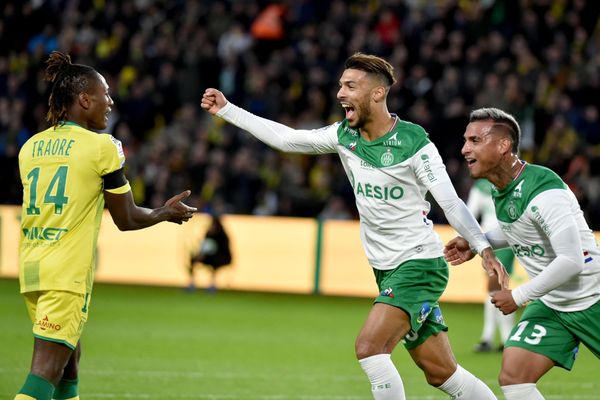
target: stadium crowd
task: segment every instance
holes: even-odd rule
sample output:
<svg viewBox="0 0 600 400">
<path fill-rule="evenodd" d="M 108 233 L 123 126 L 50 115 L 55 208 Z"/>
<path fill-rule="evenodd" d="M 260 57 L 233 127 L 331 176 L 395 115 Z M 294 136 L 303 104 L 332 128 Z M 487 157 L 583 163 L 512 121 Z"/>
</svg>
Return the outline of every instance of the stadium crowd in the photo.
<svg viewBox="0 0 600 400">
<path fill-rule="evenodd" d="M 552 168 L 572 187 L 593 229 L 600 229 L 600 19 L 595 2 L 582 0 L 415 0 L 299 1 L 88 0 L 2 1 L 0 33 L 0 203 L 20 204 L 21 198 L 17 161 L 18 150 L 31 135 L 46 128 L 48 88 L 40 84 L 46 58 L 53 49 L 70 53 L 74 62 L 92 65 L 107 78 L 115 103 L 110 118 L 109 131 L 123 142 L 128 162 L 127 174 L 137 203 L 155 207 L 163 204 L 169 194 L 192 188 L 191 204 L 205 211 L 265 215 L 320 216 L 324 218 L 355 218 L 353 194 L 341 166 L 331 155 L 313 157 L 279 154 L 235 128 L 200 111 L 200 100 L 205 87 L 219 87 L 228 99 L 254 113 L 299 128 L 321 127 L 343 118 L 343 110 L 335 99 L 344 59 L 358 50 L 383 56 L 396 68 L 398 81 L 389 95 L 389 108 L 403 119 L 423 125 L 440 151 L 460 195 L 465 198 L 471 184 L 460 151 L 470 110 L 491 105 L 513 113 L 523 129 L 521 158 Z M 435 206 L 430 217 L 437 222 L 444 220 Z"/>
</svg>

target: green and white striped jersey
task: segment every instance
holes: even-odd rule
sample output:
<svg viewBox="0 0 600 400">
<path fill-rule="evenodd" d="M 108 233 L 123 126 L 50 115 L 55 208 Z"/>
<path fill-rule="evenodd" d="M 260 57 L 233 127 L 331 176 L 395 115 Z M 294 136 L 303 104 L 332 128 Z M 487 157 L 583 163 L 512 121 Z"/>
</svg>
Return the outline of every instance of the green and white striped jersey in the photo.
<svg viewBox="0 0 600 400">
<path fill-rule="evenodd" d="M 434 232 L 432 222 L 427 218 L 431 205 L 425 199 L 426 192 L 434 185 L 451 183 L 440 156 L 435 146 L 431 142 L 421 126 L 398 119 L 393 129 L 384 136 L 371 142 L 364 140 L 357 131 L 349 127 L 347 121 L 335 125 L 337 132 L 337 151 L 352 185 L 360 218 L 360 229 L 362 242 L 371 265 L 375 268 L 385 270 L 394 268 L 406 260 L 420 258 L 432 258 L 442 256 L 442 243 L 438 235 Z"/>
<path fill-rule="evenodd" d="M 363 246 L 370 264 L 374 268 L 381 270 L 393 269 L 407 260 L 439 257 L 443 255 L 443 245 L 427 215 L 430 210 L 430 203 L 425 200 L 425 193 L 433 188 L 439 189 L 448 204 L 444 210 L 448 219 L 453 218 L 455 228 L 480 252 L 490 245 L 464 203 L 457 196 L 438 151 L 422 127 L 412 123 L 400 120 L 396 115 L 394 126 L 387 134 L 374 141 L 364 140 L 356 129 L 351 128 L 345 120 L 320 129 L 306 130 L 296 130 L 279 123 L 254 115 L 228 102 L 216 115 L 249 132 L 265 143 L 281 151 L 310 154 L 338 153 L 353 189 L 360 218 L 360 233 Z"/>
<path fill-rule="evenodd" d="M 493 194 L 498 222 L 510 246 L 531 279 L 539 275 L 557 256 L 550 239 L 571 224 L 576 224 L 582 248 L 577 251 L 583 262 L 583 269 L 580 273 L 541 297 L 542 301 L 551 308 L 561 311 L 576 311 L 585 309 L 597 302 L 600 297 L 600 250 L 593 234 L 588 226 L 575 196 L 557 174 L 547 168 L 526 163 L 521 172 L 507 187 L 500 191 L 494 189 Z"/>
</svg>

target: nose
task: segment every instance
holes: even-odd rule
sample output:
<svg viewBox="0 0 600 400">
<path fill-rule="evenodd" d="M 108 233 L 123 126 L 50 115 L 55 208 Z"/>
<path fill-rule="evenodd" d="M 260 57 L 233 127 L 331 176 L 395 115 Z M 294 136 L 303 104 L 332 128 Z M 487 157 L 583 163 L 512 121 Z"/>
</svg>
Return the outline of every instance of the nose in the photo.
<svg viewBox="0 0 600 400">
<path fill-rule="evenodd" d="M 470 148 L 469 145 L 467 141 L 465 141 L 461 149 L 461 153 L 464 157 L 466 155 L 470 152 Z"/>
<path fill-rule="evenodd" d="M 342 100 L 344 95 L 344 88 L 342 87 L 340 87 L 338 91 L 336 96 L 338 100 Z"/>
</svg>

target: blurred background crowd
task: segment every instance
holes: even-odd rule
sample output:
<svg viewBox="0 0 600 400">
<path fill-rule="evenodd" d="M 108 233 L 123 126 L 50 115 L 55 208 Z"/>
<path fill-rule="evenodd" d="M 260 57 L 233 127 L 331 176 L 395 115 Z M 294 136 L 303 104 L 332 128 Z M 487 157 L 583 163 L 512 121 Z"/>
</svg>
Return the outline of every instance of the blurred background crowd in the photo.
<svg viewBox="0 0 600 400">
<path fill-rule="evenodd" d="M 214 1 L 172 0 L 5 0 L 0 3 L 0 204 L 20 204 L 21 193 L 17 159 L 19 148 L 32 135 L 48 127 L 45 118 L 49 88 L 43 80 L 44 61 L 53 49 L 69 53 L 74 62 L 92 65 L 107 78 L 115 103 L 107 131 L 122 141 L 127 155 L 127 173 L 137 202 L 155 207 L 180 190 L 193 189 L 191 203 L 205 211 L 263 215 L 286 215 L 346 219 L 356 217 L 353 194 L 336 155 L 310 156 L 279 154 L 246 134 L 199 109 L 204 88 L 219 87 L 230 101 L 254 113 L 299 128 L 318 128 L 343 119 L 343 111 L 335 99 L 344 60 L 358 50 L 383 56 L 395 66 L 398 82 L 389 95 L 389 109 L 402 118 L 422 125 L 438 147 L 460 196 L 465 197 L 471 184 L 459 149 L 470 110 L 491 105 L 513 113 L 522 126 L 522 159 L 551 167 L 572 187 L 593 229 L 600 229 L 600 25 L 598 4 L 590 0 L 368 0 L 346 1 L 299 0 L 277 1 L 245 0 Z M 443 223 L 443 216 L 435 206 L 430 217 Z"/>
</svg>

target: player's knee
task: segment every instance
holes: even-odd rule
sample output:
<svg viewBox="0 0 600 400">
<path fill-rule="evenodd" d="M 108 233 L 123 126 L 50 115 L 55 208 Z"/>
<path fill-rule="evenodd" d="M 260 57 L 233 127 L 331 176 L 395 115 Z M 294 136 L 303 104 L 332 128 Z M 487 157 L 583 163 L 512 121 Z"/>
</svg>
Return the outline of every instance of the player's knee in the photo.
<svg viewBox="0 0 600 400">
<path fill-rule="evenodd" d="M 427 369 L 423 368 L 426 380 L 428 384 L 434 387 L 439 387 L 451 377 L 454 372 L 454 370 L 448 367 L 443 366 L 439 365 L 431 366 L 427 367 Z"/>
<path fill-rule="evenodd" d="M 522 377 L 521 377 L 516 368 L 509 369 L 505 368 L 502 368 L 499 375 L 498 380 L 500 386 L 514 385 L 515 384 L 526 383 Z"/>
<path fill-rule="evenodd" d="M 355 353 L 358 360 L 359 360 L 375 355 L 383 353 L 383 348 L 370 340 L 365 339 L 358 337 L 355 343 Z"/>
</svg>

